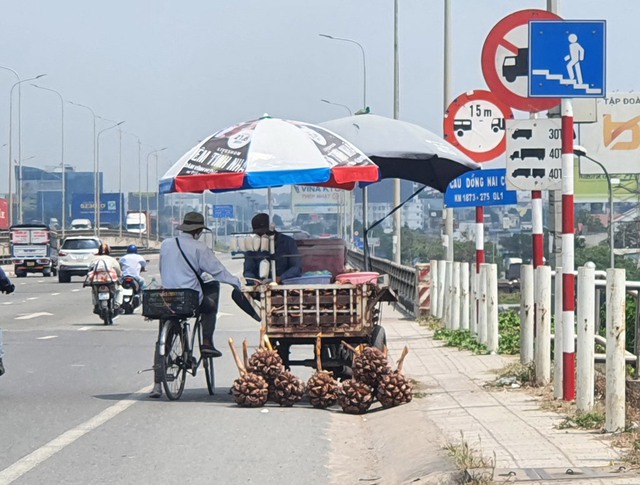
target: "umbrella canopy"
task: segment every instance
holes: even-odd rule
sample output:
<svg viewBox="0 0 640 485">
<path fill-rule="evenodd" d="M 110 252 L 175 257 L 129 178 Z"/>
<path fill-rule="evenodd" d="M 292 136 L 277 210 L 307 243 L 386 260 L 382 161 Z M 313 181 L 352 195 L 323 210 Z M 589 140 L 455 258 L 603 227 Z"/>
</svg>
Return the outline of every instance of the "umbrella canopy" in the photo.
<svg viewBox="0 0 640 485">
<path fill-rule="evenodd" d="M 330 187 L 350 189 L 358 182 L 374 182 L 380 179 L 378 167 L 364 153 L 347 141 L 325 128 L 302 122 L 264 117 L 260 119 L 240 123 L 215 133 L 188 151 L 167 171 L 160 181 L 160 192 L 184 192 L 223 191 L 273 187 L 296 184 L 319 185 Z"/>
<path fill-rule="evenodd" d="M 380 167 L 380 177 L 405 179 L 426 185 L 444 193 L 449 183 L 457 177 L 469 171 L 480 169 L 482 167 L 442 138 L 426 129 L 414 124 L 371 114 L 362 114 L 324 122 L 319 125 L 338 134 L 358 147 Z"/>
</svg>

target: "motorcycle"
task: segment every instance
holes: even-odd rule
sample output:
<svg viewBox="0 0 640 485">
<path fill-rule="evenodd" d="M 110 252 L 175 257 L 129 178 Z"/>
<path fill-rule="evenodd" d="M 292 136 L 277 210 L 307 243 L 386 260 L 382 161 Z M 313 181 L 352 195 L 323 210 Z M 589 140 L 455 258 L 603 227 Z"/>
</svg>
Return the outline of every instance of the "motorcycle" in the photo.
<svg viewBox="0 0 640 485">
<path fill-rule="evenodd" d="M 87 275 L 83 286 L 91 286 L 92 290 L 92 299 L 94 307 L 93 313 L 99 315 L 105 325 L 113 325 L 113 320 L 117 313 L 116 304 L 116 295 L 118 283 L 118 279 L 115 271 L 104 268 L 97 267 Z"/>
<path fill-rule="evenodd" d="M 141 289 L 140 284 L 136 279 L 131 276 L 123 276 L 121 281 L 122 289 L 122 303 L 121 307 L 125 314 L 132 314 L 137 307 L 141 305 Z"/>
</svg>

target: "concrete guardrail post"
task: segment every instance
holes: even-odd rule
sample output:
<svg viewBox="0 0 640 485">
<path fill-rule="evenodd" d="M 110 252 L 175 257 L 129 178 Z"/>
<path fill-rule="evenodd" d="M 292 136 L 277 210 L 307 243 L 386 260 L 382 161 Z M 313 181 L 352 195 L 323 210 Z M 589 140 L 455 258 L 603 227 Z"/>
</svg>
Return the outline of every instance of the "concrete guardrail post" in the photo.
<svg viewBox="0 0 640 485">
<path fill-rule="evenodd" d="M 445 272 L 444 305 L 444 325 L 446 329 L 451 329 L 451 311 L 452 289 L 453 261 L 445 261 Z"/>
<path fill-rule="evenodd" d="M 535 326 L 536 330 L 535 337 L 535 382 L 539 385 L 547 385 L 550 381 L 551 376 L 550 367 L 550 331 L 551 309 L 551 270 L 549 266 L 538 266 L 535 270 L 535 288 L 534 293 L 535 315 Z"/>
<path fill-rule="evenodd" d="M 470 280 L 470 328 L 469 328 L 471 336 L 478 336 L 478 279 L 479 277 L 476 271 L 474 262 L 471 269 Z"/>
<path fill-rule="evenodd" d="M 479 298 L 478 309 L 478 342 L 487 345 L 487 276 L 487 262 L 480 265 L 478 298 Z"/>
<path fill-rule="evenodd" d="M 440 260 L 437 262 L 438 266 L 437 274 L 438 272 L 438 303 L 437 308 L 438 310 L 437 317 L 443 320 L 444 314 L 445 279 L 446 269 L 446 260 Z"/>
<path fill-rule="evenodd" d="M 487 267 L 486 277 L 487 305 L 487 347 L 490 352 L 495 353 L 498 351 L 499 339 L 498 316 L 498 289 L 497 264 L 488 264 Z"/>
<path fill-rule="evenodd" d="M 520 318 L 520 362 L 525 365 L 533 363 L 534 359 L 534 283 L 533 279 L 534 273 L 532 265 L 522 265 L 520 277 L 521 293 Z"/>
<path fill-rule="evenodd" d="M 554 344 L 553 393 L 555 399 L 563 399 L 563 342 L 562 319 L 563 298 L 562 283 L 562 267 L 556 267 L 554 281 L 554 321 L 555 325 L 554 336 Z"/>
<path fill-rule="evenodd" d="M 452 291 L 451 314 L 451 322 L 450 327 L 455 330 L 460 329 L 460 262 L 453 262 L 452 277 Z"/>
<path fill-rule="evenodd" d="M 460 280 L 461 302 L 461 316 L 460 327 L 464 330 L 469 330 L 469 262 L 462 262 L 460 266 Z"/>
<path fill-rule="evenodd" d="M 425 316 L 430 314 L 431 296 L 431 279 L 430 264 L 423 263 L 415 264 L 414 275 L 414 281 L 413 285 L 415 289 L 414 302 L 414 314 L 416 318 Z"/>
<path fill-rule="evenodd" d="M 431 260 L 430 264 L 431 268 L 430 277 L 430 292 L 431 302 L 430 315 L 433 317 L 437 316 L 438 304 L 438 261 Z"/>
<path fill-rule="evenodd" d="M 589 412 L 593 409 L 594 401 L 594 340 L 595 318 L 594 306 L 595 296 L 595 268 L 579 267 L 578 273 L 577 287 L 578 291 L 577 304 L 577 377 L 576 400 L 577 410 L 581 412 Z"/>
<path fill-rule="evenodd" d="M 606 432 L 615 432 L 625 429 L 625 346 L 626 341 L 625 332 L 625 298 L 626 294 L 625 283 L 625 269 L 607 269 L 606 294 L 606 371 L 605 428 Z"/>
</svg>

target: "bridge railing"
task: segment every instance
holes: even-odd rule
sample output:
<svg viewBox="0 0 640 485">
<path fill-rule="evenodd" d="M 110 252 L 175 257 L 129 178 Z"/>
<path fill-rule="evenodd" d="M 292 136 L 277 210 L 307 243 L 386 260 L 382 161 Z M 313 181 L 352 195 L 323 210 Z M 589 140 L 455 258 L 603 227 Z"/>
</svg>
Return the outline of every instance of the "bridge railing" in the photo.
<svg viewBox="0 0 640 485">
<path fill-rule="evenodd" d="M 425 316 L 429 310 L 429 264 L 420 264 L 413 267 L 398 264 L 385 259 L 379 258 L 375 256 L 371 258 L 371 270 L 382 274 L 389 275 L 390 281 L 390 286 L 397 292 L 399 299 L 399 303 L 403 310 L 416 317 Z M 355 250 L 349 250 L 347 256 L 347 261 L 351 266 L 360 270 L 364 270 L 364 256 L 362 252 Z"/>
</svg>

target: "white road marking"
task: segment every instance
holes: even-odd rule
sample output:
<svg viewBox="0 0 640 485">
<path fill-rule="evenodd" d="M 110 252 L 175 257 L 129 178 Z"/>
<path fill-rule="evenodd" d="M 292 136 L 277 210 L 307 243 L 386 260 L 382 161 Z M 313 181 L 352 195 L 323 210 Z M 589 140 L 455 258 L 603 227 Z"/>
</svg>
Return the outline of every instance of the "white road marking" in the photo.
<svg viewBox="0 0 640 485">
<path fill-rule="evenodd" d="M 45 340 L 57 338 L 59 336 L 54 335 L 50 335 L 50 336 L 39 337 L 36 339 L 41 340 Z"/>
<path fill-rule="evenodd" d="M 233 316 L 233 314 L 226 313 L 222 312 L 218 312 L 217 314 L 217 318 L 219 318 L 225 316 Z"/>
<path fill-rule="evenodd" d="M 83 326 L 85 327 L 81 327 L 77 330 L 80 331 L 86 331 L 90 329 L 92 327 L 88 326 Z"/>
<path fill-rule="evenodd" d="M 26 299 L 29 301 L 30 300 L 36 300 L 40 297 L 31 297 Z"/>
<path fill-rule="evenodd" d="M 10 305 L 14 303 L 11 301 L 9 302 L 3 302 L 4 305 Z"/>
<path fill-rule="evenodd" d="M 38 283 L 42 283 L 46 280 L 37 280 Z"/>
<path fill-rule="evenodd" d="M 126 410 L 138 401 L 148 392 L 152 389 L 152 386 L 146 386 L 122 400 L 107 408 L 97 415 L 74 428 L 70 429 L 14 463 L 0 472 L 0 483 L 4 484 L 8 484 L 18 479 L 48 459 L 86 434 L 104 424 Z"/>
<path fill-rule="evenodd" d="M 55 296 L 60 295 L 60 293 L 51 293 L 51 296 Z"/>
<path fill-rule="evenodd" d="M 70 291 L 75 292 L 82 291 L 79 289 L 73 289 Z"/>
<path fill-rule="evenodd" d="M 30 314 L 29 314 L 14 318 L 17 320 L 26 320 L 39 317 L 42 316 L 52 316 L 53 314 L 46 312 L 38 312 Z"/>
</svg>

